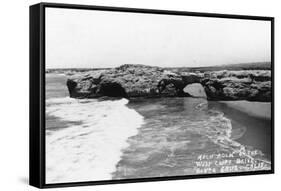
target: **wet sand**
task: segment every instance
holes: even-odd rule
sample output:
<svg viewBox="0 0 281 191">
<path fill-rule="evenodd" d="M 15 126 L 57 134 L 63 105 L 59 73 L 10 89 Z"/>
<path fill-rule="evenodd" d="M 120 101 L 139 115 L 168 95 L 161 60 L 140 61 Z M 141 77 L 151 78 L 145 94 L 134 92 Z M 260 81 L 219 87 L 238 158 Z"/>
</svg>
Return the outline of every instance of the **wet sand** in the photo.
<svg viewBox="0 0 281 191">
<path fill-rule="evenodd" d="M 238 136 L 233 139 L 245 145 L 261 150 L 265 154 L 266 158 L 271 159 L 271 103 L 258 102 L 240 101 L 222 101 L 220 102 L 209 102 L 209 107 L 215 107 L 215 108 L 223 111 L 226 117 L 230 118 L 232 123 L 233 131 L 233 136 Z"/>
<path fill-rule="evenodd" d="M 223 147 L 218 144 L 215 144 L 210 135 L 214 135 L 215 140 L 216 136 L 208 129 L 212 127 L 216 128 L 223 127 L 217 133 L 223 135 L 227 119 L 223 117 L 213 121 L 208 120 L 209 114 L 216 116 L 217 111 L 224 113 L 231 123 L 232 129 L 232 139 L 246 146 L 247 149 L 252 150 L 259 149 L 266 156 L 260 156 L 261 159 L 270 160 L 270 142 L 270 122 L 268 125 L 268 120 L 251 116 L 234 108 L 230 107 L 226 104 L 218 102 L 208 102 L 204 99 L 184 98 L 164 98 L 160 99 L 137 99 L 130 102 L 129 107 L 133 108 L 143 116 L 145 121 L 144 125 L 140 128 L 138 134 L 128 140 L 130 146 L 124 150 L 122 158 L 117 165 L 117 170 L 113 175 L 113 179 L 121 179 L 151 177 L 174 176 L 195 174 L 218 173 L 225 172 L 224 167 L 230 167 L 226 165 L 222 167 L 214 165 L 217 159 L 207 159 L 202 161 L 211 165 L 207 167 L 198 168 L 197 163 L 200 156 L 226 155 L 232 152 L 230 147 L 233 142 L 229 141 L 229 147 Z M 252 171 L 252 168 L 247 169 L 246 165 L 242 164 L 238 165 L 236 161 L 248 159 L 246 156 L 236 156 L 226 158 L 232 165 L 238 168 L 226 172 L 245 171 Z M 223 146 L 227 146 L 227 139 L 225 143 Z"/>
<path fill-rule="evenodd" d="M 227 105 L 227 106 L 246 113 L 251 116 L 260 118 L 271 119 L 271 102 L 258 102 L 240 101 L 221 101 L 221 103 L 223 103 Z"/>
</svg>

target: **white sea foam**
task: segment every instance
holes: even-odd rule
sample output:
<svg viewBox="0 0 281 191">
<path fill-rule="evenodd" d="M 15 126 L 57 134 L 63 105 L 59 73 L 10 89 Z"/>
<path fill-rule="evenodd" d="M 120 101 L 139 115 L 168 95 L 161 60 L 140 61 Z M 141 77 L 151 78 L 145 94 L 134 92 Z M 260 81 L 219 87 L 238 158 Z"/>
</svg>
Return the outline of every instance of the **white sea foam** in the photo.
<svg viewBox="0 0 281 191">
<path fill-rule="evenodd" d="M 128 147 L 127 138 L 137 134 L 139 128 L 143 122 L 143 117 L 135 111 L 127 107 L 128 100 L 124 99 L 112 101 L 80 100 L 69 98 L 54 98 L 46 101 L 46 115 L 54 116 L 66 121 L 77 122 L 81 122 L 81 124 L 75 125 L 48 133 L 46 137 L 46 183 L 76 182 L 83 181 L 108 180 L 111 179 L 111 174 L 116 170 L 115 168 L 122 154 L 122 149 Z"/>
<path fill-rule="evenodd" d="M 251 150 L 247 149 L 246 146 L 232 139 L 232 127 L 231 120 L 224 116 L 224 113 L 219 111 L 213 110 L 209 110 L 211 116 L 208 123 L 206 130 L 204 133 L 210 140 L 224 148 L 228 149 L 234 154 L 240 154 L 240 156 L 243 156 L 248 158 L 254 161 L 261 161 L 268 165 L 264 167 L 264 170 L 270 169 L 270 166 L 271 162 L 257 157 L 254 157 L 249 154 Z M 262 153 L 261 150 L 260 153 Z M 257 151 L 259 150 L 254 150 Z"/>
</svg>

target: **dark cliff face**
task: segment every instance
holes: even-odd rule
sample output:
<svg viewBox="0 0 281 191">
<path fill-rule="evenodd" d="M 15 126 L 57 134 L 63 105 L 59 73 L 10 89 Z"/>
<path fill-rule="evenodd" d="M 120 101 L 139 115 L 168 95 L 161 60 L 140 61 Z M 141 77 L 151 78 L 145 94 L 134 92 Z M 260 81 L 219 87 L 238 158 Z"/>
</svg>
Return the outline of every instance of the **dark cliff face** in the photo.
<svg viewBox="0 0 281 191">
<path fill-rule="evenodd" d="M 200 83 L 203 87 L 207 95 L 207 99 L 214 100 L 241 100 L 264 101 L 271 101 L 271 75 L 270 71 L 219 71 L 194 74 L 196 73 L 173 73 L 158 67 L 154 67 L 141 65 L 123 65 L 117 68 L 103 71 L 92 71 L 86 74 L 75 75 L 70 77 L 67 82 L 67 86 L 71 97 L 80 98 L 95 98 L 104 96 L 115 97 L 168 97 L 193 96 L 192 92 L 184 91 L 190 89 L 185 87 L 190 84 L 196 83 Z"/>
<path fill-rule="evenodd" d="M 141 65 L 123 65 L 117 68 L 105 71 L 93 71 L 87 74 L 83 75 L 75 75 L 70 77 L 67 82 L 68 89 L 71 97 L 82 98 L 92 98 L 104 96 L 117 97 L 164 97 L 187 96 L 186 92 L 183 92 L 183 88 L 187 85 L 189 80 L 200 82 L 200 77 L 192 75 L 188 76 L 181 76 L 181 75 L 166 71 L 158 67 L 154 67 Z"/>
<path fill-rule="evenodd" d="M 240 100 L 259 101 L 263 101 L 267 102 L 271 101 L 271 71 L 267 70 L 268 71 L 260 70 L 249 70 L 247 71 L 225 71 L 209 72 L 204 74 L 204 77 L 201 83 L 203 85 L 207 95 L 208 99 L 213 100 Z"/>
</svg>

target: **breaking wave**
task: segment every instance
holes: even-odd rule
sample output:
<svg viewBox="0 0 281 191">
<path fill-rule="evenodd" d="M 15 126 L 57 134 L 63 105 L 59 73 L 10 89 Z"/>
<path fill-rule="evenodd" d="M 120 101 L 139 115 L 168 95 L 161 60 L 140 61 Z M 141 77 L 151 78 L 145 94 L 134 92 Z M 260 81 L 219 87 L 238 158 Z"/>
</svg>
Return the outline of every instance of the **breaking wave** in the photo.
<svg viewBox="0 0 281 191">
<path fill-rule="evenodd" d="M 135 111 L 127 107 L 128 100 L 126 99 L 101 101 L 84 99 L 82 100 L 67 97 L 65 98 L 54 98 L 46 100 L 46 115 L 55 117 L 62 121 L 71 122 L 80 122 L 65 128 L 54 131 L 46 129 L 46 183 L 72 182 L 83 181 L 108 180 L 112 178 L 112 174 L 115 170 L 117 164 L 122 154 L 122 149 L 128 147 L 127 138 L 136 135 L 143 122 L 143 117 Z"/>
<path fill-rule="evenodd" d="M 207 111 L 207 117 L 208 118 L 203 121 L 199 122 L 197 120 L 196 128 L 194 130 L 198 132 L 198 133 L 206 136 L 214 143 L 218 145 L 227 150 L 233 154 L 237 154 L 243 157 L 245 157 L 253 161 L 260 161 L 270 166 L 265 167 L 265 169 L 270 169 L 271 162 L 267 160 L 264 158 L 264 154 L 262 152 L 255 149 L 250 148 L 234 140 L 233 136 L 232 135 L 232 127 L 231 120 L 224 116 L 224 113 L 220 111 L 214 110 L 213 111 L 212 109 Z M 251 155 L 252 151 L 258 151 L 258 153 L 254 155 L 256 156 Z M 197 109 L 201 110 L 200 103 L 196 109 Z"/>
</svg>

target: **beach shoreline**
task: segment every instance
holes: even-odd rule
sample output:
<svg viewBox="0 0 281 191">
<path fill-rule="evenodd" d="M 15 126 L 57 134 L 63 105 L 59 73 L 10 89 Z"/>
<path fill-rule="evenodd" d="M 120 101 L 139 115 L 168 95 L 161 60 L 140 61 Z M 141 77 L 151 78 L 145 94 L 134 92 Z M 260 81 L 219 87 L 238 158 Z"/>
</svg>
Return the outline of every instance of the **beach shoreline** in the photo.
<svg viewBox="0 0 281 191">
<path fill-rule="evenodd" d="M 211 173 L 203 171 L 205 168 L 196 165 L 201 162 L 197 157 L 201 155 L 209 155 L 227 153 L 216 141 L 224 139 L 223 146 L 229 146 L 236 141 L 241 148 L 245 145 L 246 150 L 264 153 L 260 158 L 270 162 L 271 146 L 271 137 L 270 120 L 265 117 L 266 108 L 270 108 L 270 103 L 239 101 L 212 101 L 202 98 L 184 97 L 140 98 L 133 98 L 126 101 L 121 99 L 107 99 L 102 101 L 98 99 L 76 99 L 68 97 L 68 91 L 65 85 L 68 77 L 61 75 L 47 75 L 46 100 L 46 120 L 47 171 L 47 182 L 52 183 L 80 180 L 80 181 L 137 178 L 163 176 L 177 176 L 187 174 L 194 174 Z M 244 157 L 229 158 L 235 166 L 235 161 Z M 221 166 L 212 165 L 218 174 Z M 228 141 L 228 130 L 231 130 L 230 138 L 234 141 Z M 262 113 L 257 111 L 259 107 L 264 109 Z M 248 170 L 241 167 L 237 172 Z M 136 117 L 142 123 L 135 123 Z M 102 150 L 95 146 L 99 143 L 99 148 L 102 144 Z M 104 154 L 104 149 L 112 151 Z M 133 120 L 131 124 L 127 124 L 129 119 Z M 216 161 L 204 160 L 212 163 Z M 63 165 L 58 161 L 64 161 Z M 69 174 L 67 177 L 61 174 Z M 79 164 L 80 159 L 84 162 Z M 57 171 L 58 167 L 62 170 Z"/>
<path fill-rule="evenodd" d="M 254 102 L 242 100 L 240 101 L 219 101 L 219 102 L 227 105 L 227 106 L 245 113 L 251 116 L 260 118 L 269 119 L 267 120 L 271 119 L 271 102 Z"/>
</svg>

